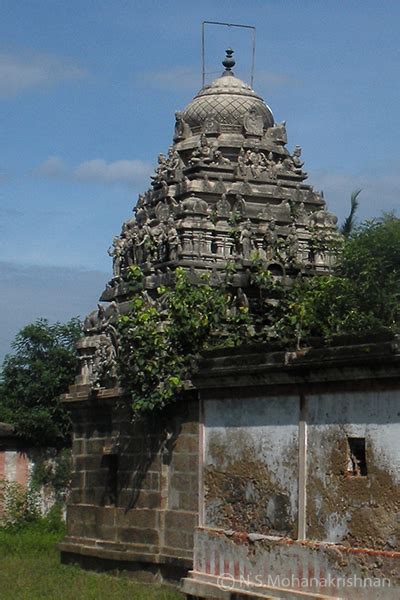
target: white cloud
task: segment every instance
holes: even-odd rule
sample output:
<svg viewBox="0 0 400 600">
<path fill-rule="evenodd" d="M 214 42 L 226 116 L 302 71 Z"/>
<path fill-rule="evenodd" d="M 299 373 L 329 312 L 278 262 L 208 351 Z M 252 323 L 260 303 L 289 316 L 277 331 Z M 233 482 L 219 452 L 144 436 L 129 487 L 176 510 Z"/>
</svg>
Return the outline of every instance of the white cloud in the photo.
<svg viewBox="0 0 400 600">
<path fill-rule="evenodd" d="M 148 177 L 152 171 L 152 166 L 142 160 L 120 160 L 108 163 L 104 160 L 100 159 L 95 159 L 84 162 L 74 169 L 74 176 L 77 180 L 107 183 L 123 183 L 134 184 Z"/>
<path fill-rule="evenodd" d="M 60 178 L 65 176 L 68 172 L 68 167 L 65 161 L 59 157 L 55 156 L 51 156 L 42 163 L 35 171 L 36 174 L 51 178 Z"/>
<path fill-rule="evenodd" d="M 85 70 L 67 62 L 64 62 L 55 56 L 47 55 L 19 56 L 11 54 L 3 53 L 0 56 L 0 96 L 12 96 L 23 92 L 31 88 L 38 88 L 43 87 L 67 80 L 75 80 L 84 78 L 89 75 Z"/>
<path fill-rule="evenodd" d="M 83 182 L 91 182 L 101 184 L 115 184 L 119 183 L 131 185 L 137 185 L 145 182 L 152 172 L 152 165 L 144 161 L 138 160 L 120 160 L 112 162 L 107 162 L 102 159 L 96 159 L 85 161 L 74 167 L 69 166 L 64 160 L 56 156 L 51 156 L 35 169 L 34 174 L 48 178 L 64 179 Z"/>
</svg>

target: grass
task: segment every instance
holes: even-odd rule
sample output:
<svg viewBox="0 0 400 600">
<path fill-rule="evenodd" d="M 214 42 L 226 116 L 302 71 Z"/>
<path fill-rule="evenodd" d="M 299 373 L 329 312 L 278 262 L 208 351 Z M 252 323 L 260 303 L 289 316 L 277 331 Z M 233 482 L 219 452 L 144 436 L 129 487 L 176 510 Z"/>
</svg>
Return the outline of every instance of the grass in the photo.
<svg viewBox="0 0 400 600">
<path fill-rule="evenodd" d="M 168 588 L 156 585 L 143 585 L 137 584 L 126 578 L 86 571 L 74 566 L 61 565 L 56 544 L 63 535 L 61 528 L 56 533 L 42 523 L 26 525 L 18 530 L 8 530 L 0 529 L 0 600 L 7 600 L 184 600 L 182 595 Z"/>
</svg>

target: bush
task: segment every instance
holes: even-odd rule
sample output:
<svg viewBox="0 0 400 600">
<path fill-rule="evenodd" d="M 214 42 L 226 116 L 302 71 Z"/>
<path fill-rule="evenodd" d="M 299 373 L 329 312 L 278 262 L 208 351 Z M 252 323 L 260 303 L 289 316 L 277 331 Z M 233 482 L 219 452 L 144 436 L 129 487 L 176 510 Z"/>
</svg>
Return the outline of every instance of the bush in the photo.
<svg viewBox="0 0 400 600">
<path fill-rule="evenodd" d="M 3 479 L 0 482 L 0 522 L 3 527 L 8 528 L 17 528 L 31 522 L 36 521 L 40 518 L 40 494 L 36 489 L 30 486 L 26 487 L 16 482 Z"/>
</svg>

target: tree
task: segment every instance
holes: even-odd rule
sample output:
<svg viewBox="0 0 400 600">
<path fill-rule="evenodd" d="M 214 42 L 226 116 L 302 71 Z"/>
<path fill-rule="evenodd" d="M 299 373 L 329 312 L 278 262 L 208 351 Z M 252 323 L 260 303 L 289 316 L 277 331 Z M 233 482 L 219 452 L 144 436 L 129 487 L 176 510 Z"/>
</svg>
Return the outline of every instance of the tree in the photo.
<svg viewBox="0 0 400 600">
<path fill-rule="evenodd" d="M 355 223 L 355 215 L 359 206 L 359 202 L 358 197 L 362 190 L 363 189 L 359 189 L 352 192 L 350 200 L 351 205 L 349 215 L 348 215 L 340 229 L 340 231 L 347 239 L 350 235 L 354 229 Z"/>
<path fill-rule="evenodd" d="M 7 355 L 4 361 L 0 386 L 0 420 L 14 424 L 16 434 L 34 445 L 61 447 L 69 443 L 70 420 L 67 412 L 61 404 L 59 396 L 66 391 L 73 381 L 77 368 L 77 360 L 75 352 L 75 343 L 81 336 L 81 324 L 79 318 L 74 318 L 64 324 L 58 322 L 52 325 L 44 318 L 22 328 L 17 335 L 12 345 L 15 352 L 11 355 Z"/>
<path fill-rule="evenodd" d="M 286 296 L 285 314 L 282 320 L 282 327 L 288 337 L 296 336 L 298 341 L 311 336 L 318 336 L 328 340 L 334 335 L 369 331 L 383 327 L 397 330 L 400 324 L 400 220 L 389 213 L 380 219 L 367 221 L 355 229 L 346 240 L 334 271 L 331 275 L 300 280 Z"/>
</svg>

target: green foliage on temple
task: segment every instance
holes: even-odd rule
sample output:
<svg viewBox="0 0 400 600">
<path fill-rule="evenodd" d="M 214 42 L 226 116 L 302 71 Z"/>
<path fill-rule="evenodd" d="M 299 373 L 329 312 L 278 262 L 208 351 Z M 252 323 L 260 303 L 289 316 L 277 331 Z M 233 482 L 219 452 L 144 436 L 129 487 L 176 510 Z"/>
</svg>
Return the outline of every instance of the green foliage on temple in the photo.
<svg viewBox="0 0 400 600">
<path fill-rule="evenodd" d="M 235 269 L 229 264 L 226 273 L 225 284 L 213 287 L 206 278 L 199 284 L 190 283 L 188 276 L 182 269 L 177 269 L 175 285 L 158 289 L 155 300 L 136 291 L 129 314 L 120 317 L 119 330 L 121 335 L 119 365 L 122 387 L 130 393 L 133 410 L 138 413 L 164 406 L 174 400 L 196 371 L 199 355 L 206 349 L 257 342 L 276 343 L 283 349 L 293 350 L 312 344 L 316 336 L 329 344 L 336 335 L 364 333 L 385 327 L 396 330 L 399 326 L 400 268 L 400 220 L 391 215 L 386 215 L 382 219 L 365 222 L 350 234 L 340 252 L 334 272 L 330 275 L 298 278 L 291 287 L 282 286 L 255 256 L 249 286 L 245 294 L 239 289 L 235 293 L 230 282 Z M 142 274 L 138 267 L 132 267 L 131 278 L 136 290 Z"/>
<path fill-rule="evenodd" d="M 75 352 L 75 343 L 81 336 L 81 323 L 77 317 L 64 324 L 60 323 L 51 324 L 44 318 L 22 328 L 12 344 L 14 354 L 6 356 L 3 365 L 0 387 L 0 420 L 12 424 L 17 434 L 27 442 L 35 445 L 61 447 L 68 443 L 70 427 L 70 419 L 60 400 L 60 395 L 68 390 L 68 386 L 73 382 L 77 367 L 77 360 Z"/>
<path fill-rule="evenodd" d="M 247 306 L 231 307 L 229 296 L 224 289 L 211 286 L 205 277 L 199 286 L 191 284 L 184 270 L 179 268 L 175 272 L 175 286 L 158 288 L 156 300 L 139 294 L 132 300 L 130 313 L 121 317 L 119 322 L 120 346 L 119 366 L 121 386 L 130 393 L 134 411 L 140 412 L 167 405 L 184 386 L 195 370 L 198 357 L 201 351 L 217 345 L 229 346 L 237 344 L 246 336 L 250 321 Z M 134 267 L 131 273 L 132 280 L 137 280 L 138 268 Z"/>
</svg>

